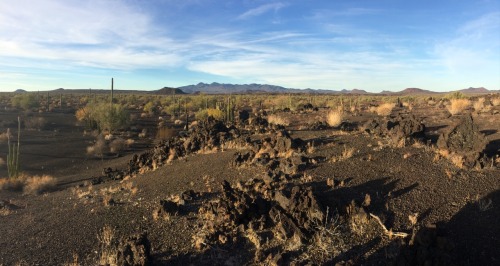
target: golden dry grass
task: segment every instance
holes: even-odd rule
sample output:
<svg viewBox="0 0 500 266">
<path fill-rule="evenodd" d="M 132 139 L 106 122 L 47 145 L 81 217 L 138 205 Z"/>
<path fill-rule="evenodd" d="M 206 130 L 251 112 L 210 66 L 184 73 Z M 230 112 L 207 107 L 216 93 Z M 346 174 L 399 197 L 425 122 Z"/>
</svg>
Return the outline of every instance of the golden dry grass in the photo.
<svg viewBox="0 0 500 266">
<path fill-rule="evenodd" d="M 478 100 L 473 103 L 474 110 L 478 113 L 482 111 L 483 111 L 484 108 L 485 98 L 479 98 Z"/>
<path fill-rule="evenodd" d="M 500 104 L 500 97 L 495 97 L 497 98 L 493 98 L 491 101 L 492 105 L 495 106 L 499 106 Z"/>
<path fill-rule="evenodd" d="M 22 174 L 16 178 L 12 178 L 0 179 L 0 190 L 20 191 L 23 190 L 25 194 L 40 194 L 44 192 L 48 192 L 53 190 L 57 184 L 57 180 L 53 177 L 48 175 L 36 176 L 29 176 Z"/>
<path fill-rule="evenodd" d="M 23 187 L 23 180 L 22 180 L 18 178 L 14 179 L 15 178 L 2 178 L 4 179 L 0 179 L 0 190 L 19 191 L 21 191 Z"/>
<path fill-rule="evenodd" d="M 107 225 L 102 229 L 97 237 L 100 244 L 100 249 L 98 261 L 100 265 L 117 265 L 117 245 L 116 232 L 111 226 Z"/>
<path fill-rule="evenodd" d="M 343 111 L 339 109 L 340 110 L 331 110 L 327 115 L 327 122 L 331 127 L 335 127 L 339 126 L 342 122 L 343 118 Z"/>
<path fill-rule="evenodd" d="M 462 113 L 462 112 L 470 106 L 470 100 L 466 99 L 451 99 L 450 101 L 451 103 L 447 108 L 450 113 L 450 114 L 454 115 Z"/>
<path fill-rule="evenodd" d="M 277 115 L 271 114 L 273 115 L 269 115 L 267 119 L 270 124 L 280 125 L 284 126 L 288 126 L 290 123 L 291 122 L 287 119 Z"/>
<path fill-rule="evenodd" d="M 394 107 L 394 104 L 392 103 L 386 103 L 382 104 L 377 107 L 376 107 L 375 111 L 378 115 L 383 116 L 389 116 L 391 113 Z"/>
<path fill-rule="evenodd" d="M 353 148 L 348 148 L 344 145 L 343 149 L 340 155 L 332 157 L 330 160 L 330 162 L 337 162 L 349 159 L 350 158 L 354 155 L 355 149 Z"/>
<path fill-rule="evenodd" d="M 40 176 L 35 176 L 27 178 L 24 187 L 24 193 L 27 194 L 39 194 L 45 192 L 51 191 L 55 188 L 57 184 L 57 180 L 53 177 L 48 175 L 44 175 Z"/>
</svg>

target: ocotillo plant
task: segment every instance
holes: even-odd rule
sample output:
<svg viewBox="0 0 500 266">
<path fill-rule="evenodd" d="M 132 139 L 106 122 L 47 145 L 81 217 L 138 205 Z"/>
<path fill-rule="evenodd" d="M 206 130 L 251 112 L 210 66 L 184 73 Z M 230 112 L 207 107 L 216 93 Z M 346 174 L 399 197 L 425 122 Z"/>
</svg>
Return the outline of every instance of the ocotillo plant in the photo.
<svg viewBox="0 0 500 266">
<path fill-rule="evenodd" d="M 49 92 L 47 92 L 47 95 L 46 108 L 47 113 L 49 110 L 49 103 L 50 101 Z"/>
<path fill-rule="evenodd" d="M 18 133 L 17 148 L 15 144 L 11 144 L 10 139 L 10 130 L 9 128 L 7 134 L 8 138 L 8 149 L 7 162 L 8 174 L 9 178 L 17 178 L 19 175 L 19 169 L 20 139 L 20 119 L 18 116 Z"/>
</svg>

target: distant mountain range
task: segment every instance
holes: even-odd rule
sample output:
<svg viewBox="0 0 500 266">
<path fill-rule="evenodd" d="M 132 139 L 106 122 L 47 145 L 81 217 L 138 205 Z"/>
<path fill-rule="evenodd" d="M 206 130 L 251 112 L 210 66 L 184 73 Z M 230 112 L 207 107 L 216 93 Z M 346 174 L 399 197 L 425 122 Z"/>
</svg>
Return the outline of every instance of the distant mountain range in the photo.
<svg viewBox="0 0 500 266">
<path fill-rule="evenodd" d="M 182 86 L 177 88 L 165 87 L 161 89 L 149 91 L 139 90 L 115 90 L 115 94 L 153 94 L 158 95 L 187 94 L 228 94 L 232 93 L 237 94 L 260 94 L 273 93 L 277 94 L 284 93 L 298 93 L 321 94 L 342 94 L 365 95 L 394 95 L 398 96 L 413 95 L 428 95 L 450 93 L 451 92 L 438 92 L 416 88 L 407 88 L 401 91 L 394 92 L 392 91 L 383 91 L 379 93 L 371 93 L 364 90 L 356 89 L 329 90 L 301 89 L 287 88 L 275 85 L 261 84 L 227 84 L 212 82 L 214 83 L 199 83 L 195 85 Z M 63 94 L 72 93 L 90 93 L 105 94 L 110 93 L 110 89 L 66 89 L 60 88 L 48 92 L 49 93 Z M 460 92 L 466 94 L 476 94 L 499 93 L 500 90 L 489 90 L 483 87 L 475 88 L 470 88 L 453 91 L 452 92 Z M 14 93 L 25 93 L 25 90 L 19 89 Z M 48 93 L 45 90 L 43 93 Z"/>
<path fill-rule="evenodd" d="M 187 93 L 195 93 L 218 94 L 241 93 L 306 93 L 329 94 L 335 93 L 350 94 L 370 94 L 363 90 L 354 89 L 352 90 L 340 90 L 342 91 L 327 90 L 301 89 L 287 88 L 279 86 L 274 85 L 262 84 L 226 84 L 213 82 L 209 84 L 207 83 L 199 83 L 195 85 L 190 85 L 177 88 Z"/>
<path fill-rule="evenodd" d="M 187 93 L 225 94 L 234 93 L 305 93 L 328 94 L 371 94 L 378 95 L 376 94 L 399 95 L 424 95 L 439 94 L 444 92 L 437 92 L 416 88 L 407 88 L 401 91 L 394 92 L 390 91 L 383 91 L 379 93 L 371 93 L 364 90 L 356 89 L 349 90 L 343 89 L 339 91 L 333 90 L 296 89 L 266 84 L 224 84 L 213 82 L 215 83 L 199 83 L 195 85 L 190 85 L 177 88 Z M 500 91 L 491 91 L 482 87 L 478 88 L 471 88 L 459 90 L 457 91 L 467 94 L 495 93 Z"/>
</svg>

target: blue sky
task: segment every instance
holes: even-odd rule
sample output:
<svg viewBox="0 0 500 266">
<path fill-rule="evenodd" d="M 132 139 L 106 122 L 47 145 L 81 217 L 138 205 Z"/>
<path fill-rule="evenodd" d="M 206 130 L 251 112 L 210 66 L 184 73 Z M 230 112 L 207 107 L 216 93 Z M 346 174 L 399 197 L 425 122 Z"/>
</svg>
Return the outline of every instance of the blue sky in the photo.
<svg viewBox="0 0 500 266">
<path fill-rule="evenodd" d="M 92 88 L 109 88 L 111 76 L 115 78 L 115 89 L 155 90 L 166 86 L 175 87 L 203 82 L 236 83 L 263 83 L 295 88 L 332 89 L 336 90 L 356 88 L 374 92 L 385 90 L 397 91 L 409 87 L 443 91 L 482 86 L 494 90 L 500 90 L 500 0 L 440 0 L 436 1 L 370 0 L 321 1 L 305 0 L 283 1 L 245 0 L 226 1 L 222 0 L 39 0 L 0 0 L 0 91 L 12 91 L 16 89 L 37 90 Z"/>
</svg>

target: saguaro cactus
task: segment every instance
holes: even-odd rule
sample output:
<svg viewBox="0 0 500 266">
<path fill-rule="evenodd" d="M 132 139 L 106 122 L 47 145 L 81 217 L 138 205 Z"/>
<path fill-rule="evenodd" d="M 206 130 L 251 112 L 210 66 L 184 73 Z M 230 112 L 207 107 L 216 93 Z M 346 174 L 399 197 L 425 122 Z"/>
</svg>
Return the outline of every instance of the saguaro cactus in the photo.
<svg viewBox="0 0 500 266">
<path fill-rule="evenodd" d="M 111 82 L 111 96 L 110 105 L 112 108 L 113 102 L 113 96 L 114 84 L 114 80 L 112 77 Z"/>
<path fill-rule="evenodd" d="M 8 151 L 7 160 L 8 176 L 11 178 L 17 178 L 19 175 L 19 166 L 20 144 L 20 119 L 18 116 L 18 131 L 17 148 L 15 144 L 11 144 L 10 139 L 10 131 L 9 129 L 7 133 L 8 139 Z"/>
<path fill-rule="evenodd" d="M 234 120 L 233 104 L 231 100 L 231 97 L 228 97 L 227 101 L 226 110 L 226 121 L 229 122 L 233 122 Z"/>
</svg>

